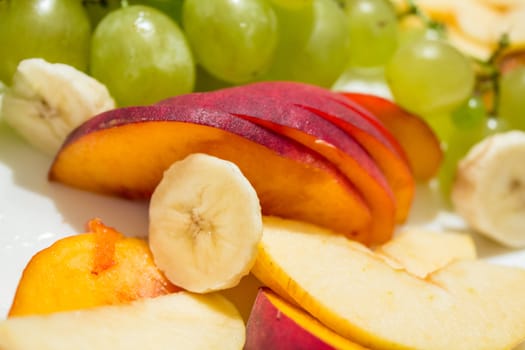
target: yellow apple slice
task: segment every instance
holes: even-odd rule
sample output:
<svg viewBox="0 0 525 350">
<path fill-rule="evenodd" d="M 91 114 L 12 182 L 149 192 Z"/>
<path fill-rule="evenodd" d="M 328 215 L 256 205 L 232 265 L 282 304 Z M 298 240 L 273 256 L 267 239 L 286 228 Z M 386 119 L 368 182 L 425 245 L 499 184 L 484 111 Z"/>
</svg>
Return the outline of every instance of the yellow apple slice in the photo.
<svg viewBox="0 0 525 350">
<path fill-rule="evenodd" d="M 186 292 L 176 293 L 138 301 L 124 305 L 103 306 L 87 309 L 42 315 L 14 317 L 0 323 L 0 349 L 33 350 L 60 350 L 83 349 L 112 350 L 175 349 L 242 349 L 245 341 L 245 329 L 244 322 L 235 308 L 228 300 L 218 294 L 196 295 Z"/>
<path fill-rule="evenodd" d="M 475 349 L 480 350 L 509 349 L 525 340 L 525 270 L 495 265 L 477 260 L 463 260 L 453 262 L 423 279 L 403 270 L 394 269 L 375 253 L 362 245 L 323 229 L 308 224 L 274 218 L 265 218 L 265 227 L 258 257 L 253 272 L 265 285 L 278 287 L 277 292 L 294 301 L 323 323 L 341 335 L 366 347 L 377 349 L 417 349 L 436 350 Z"/>
<path fill-rule="evenodd" d="M 471 260 L 476 259 L 476 249 L 471 235 L 449 232 L 436 232 L 425 230 L 421 228 L 411 228 L 401 232 L 393 239 L 376 249 L 375 253 L 385 258 L 390 265 L 395 268 L 401 268 L 414 275 L 421 278 L 425 278 L 430 274 L 457 260 Z"/>
</svg>

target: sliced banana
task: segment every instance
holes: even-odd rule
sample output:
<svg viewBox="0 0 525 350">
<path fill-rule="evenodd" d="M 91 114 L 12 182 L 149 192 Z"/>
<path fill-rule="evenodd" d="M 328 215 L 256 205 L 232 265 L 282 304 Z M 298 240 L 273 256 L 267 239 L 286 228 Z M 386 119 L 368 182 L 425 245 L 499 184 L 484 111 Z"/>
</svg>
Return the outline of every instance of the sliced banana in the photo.
<svg viewBox="0 0 525 350">
<path fill-rule="evenodd" d="M 152 195 L 149 208 L 149 243 L 156 263 L 171 282 L 187 290 L 202 293 L 234 287 L 243 276 L 247 275 L 255 262 L 258 244 L 262 236 L 262 217 L 259 199 L 253 187 L 234 163 L 208 155 L 196 153 L 176 162 L 165 172 L 161 181 Z"/>
<path fill-rule="evenodd" d="M 13 77 L 13 84 L 4 94 L 1 113 L 2 117 L 31 144 L 37 148 L 51 155 L 55 154 L 69 133 L 84 121 L 97 114 L 115 107 L 115 103 L 105 86 L 93 78 L 78 70 L 68 65 L 57 63 L 53 64 L 38 58 L 34 58 L 21 61 Z"/>
<path fill-rule="evenodd" d="M 510 131 L 488 137 L 473 147 L 465 157 L 459 163 L 452 191 L 452 202 L 456 210 L 469 224 L 472 228 L 504 245 L 511 247 L 525 247 L 525 132 L 519 131 Z"/>
</svg>

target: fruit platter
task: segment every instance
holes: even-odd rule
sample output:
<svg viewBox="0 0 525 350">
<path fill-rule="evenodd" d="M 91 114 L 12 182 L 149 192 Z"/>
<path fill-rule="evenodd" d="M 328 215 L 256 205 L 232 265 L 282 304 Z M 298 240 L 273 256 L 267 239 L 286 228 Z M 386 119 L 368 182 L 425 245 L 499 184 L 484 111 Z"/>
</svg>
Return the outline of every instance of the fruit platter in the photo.
<svg viewBox="0 0 525 350">
<path fill-rule="evenodd" d="M 23 349 L 328 349 L 525 349 L 525 201 L 525 4 L 519 0 L 215 0 L 84 0 L 0 0 L 0 241 L 0 350 Z"/>
</svg>

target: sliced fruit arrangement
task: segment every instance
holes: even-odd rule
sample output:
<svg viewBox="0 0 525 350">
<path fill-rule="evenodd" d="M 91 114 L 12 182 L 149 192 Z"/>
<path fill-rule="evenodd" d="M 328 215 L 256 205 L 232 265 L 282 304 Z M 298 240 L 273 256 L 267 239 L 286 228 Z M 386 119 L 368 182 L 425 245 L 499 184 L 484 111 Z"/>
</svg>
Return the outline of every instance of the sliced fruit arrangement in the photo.
<svg viewBox="0 0 525 350">
<path fill-rule="evenodd" d="M 125 305 L 104 306 L 72 312 L 61 312 L 45 315 L 14 317 L 0 323 L 0 348 L 26 350 L 36 349 L 51 350 L 94 348 L 103 350 L 128 349 L 146 349 L 150 348 L 163 349 L 173 348 L 174 344 L 179 348 L 200 350 L 209 349 L 242 349 L 245 339 L 245 326 L 241 317 L 232 303 L 218 294 L 196 295 L 185 291 L 153 298 L 141 299 Z"/>
<path fill-rule="evenodd" d="M 475 145 L 459 163 L 457 174 L 452 190 L 452 201 L 457 212 L 464 217 L 472 228 L 504 245 L 511 247 L 525 247 L 525 237 L 522 220 L 525 216 L 525 203 L 524 199 L 525 183 L 525 166 L 523 159 L 525 152 L 525 132 L 515 130 L 497 134 L 487 138 Z"/>
<path fill-rule="evenodd" d="M 395 268 L 368 248 L 334 233 L 305 223 L 275 218 L 265 218 L 263 235 L 257 260 L 252 272 L 265 284 L 286 299 L 300 306 L 325 325 L 344 337 L 366 347 L 377 349 L 510 349 L 525 339 L 525 301 L 521 296 L 525 291 L 525 270 L 521 269 L 494 265 L 484 261 L 459 258 L 431 272 L 423 279 L 402 268 Z M 289 249 L 292 246 L 301 246 L 300 250 Z"/>
<path fill-rule="evenodd" d="M 193 103 L 216 107 L 292 139 L 315 151 L 333 163 L 355 186 L 361 194 L 371 210 L 372 216 L 376 218 L 367 229 L 375 243 L 383 240 L 382 236 L 390 235 L 397 214 L 402 221 L 408 212 L 412 201 L 414 186 L 413 177 L 402 156 L 397 151 L 399 147 L 396 140 L 390 141 L 391 135 L 388 131 L 381 129 L 382 125 L 373 124 L 360 114 L 344 107 L 334 100 L 337 96 L 324 89 L 305 84 L 284 82 L 266 82 L 245 85 L 241 87 L 224 89 L 202 95 L 187 96 L 177 96 L 162 103 L 166 104 Z"/>
<path fill-rule="evenodd" d="M 64 239 L 35 256 L 26 269 L 12 305 L 25 305 L 24 316 L 12 317 L 0 324 L 0 344 L 30 349 L 43 333 L 47 338 L 39 345 L 56 342 L 70 347 L 87 338 L 83 332 L 63 338 L 56 333 L 65 323 L 88 322 L 90 334 L 99 334 L 93 345 L 126 349 L 127 343 L 115 344 L 115 336 L 121 337 L 145 317 L 149 324 L 133 335 L 141 346 L 153 326 L 159 339 L 165 339 L 163 321 L 170 320 L 171 331 L 190 342 L 203 331 L 213 331 L 218 321 L 224 329 L 191 344 L 197 348 L 220 344 L 227 348 L 267 349 L 291 346 L 360 349 L 422 348 L 426 349 L 511 348 L 525 339 L 525 301 L 520 297 L 525 291 L 525 270 L 494 265 L 477 260 L 473 240 L 466 235 L 406 231 L 373 250 L 334 231 L 305 222 L 262 215 L 255 189 L 234 163 L 204 154 L 193 154 L 176 162 L 165 172 L 151 199 L 149 238 L 153 257 L 171 280 L 207 294 L 199 297 L 176 289 L 152 299 L 150 294 L 138 298 L 118 299 L 118 303 L 136 300 L 129 305 L 107 307 L 115 301 L 107 296 L 119 296 L 123 286 L 132 291 L 140 290 L 143 277 L 147 286 L 151 285 L 149 274 L 138 274 L 139 280 L 128 282 L 129 272 L 136 273 L 135 269 L 113 268 L 118 263 L 116 242 L 132 242 L 96 220 L 90 222 L 95 247 L 80 255 L 90 257 L 78 270 L 79 252 L 77 240 L 86 239 L 86 234 Z M 211 291 L 239 286 L 240 279 L 250 270 L 265 287 L 255 296 L 245 332 L 244 323 L 236 308 Z M 140 261 L 161 276 L 151 260 L 143 261 L 148 247 L 139 252 L 124 245 L 127 261 Z M 79 294 L 71 293 L 80 285 L 70 281 L 85 281 L 87 276 L 97 287 Z M 42 284 L 41 279 L 49 268 L 69 277 Z M 98 301 L 89 310 L 57 313 L 65 300 L 69 309 L 83 308 L 91 297 Z M 47 325 L 32 340 L 21 337 L 42 324 Z M 172 313 L 167 300 L 183 300 Z M 50 303 L 45 310 L 40 310 L 41 295 Z M 162 318 L 157 314 L 157 306 L 163 309 Z M 36 313 L 52 313 L 44 316 L 28 316 Z M 111 270 L 108 279 L 98 279 Z M 101 326 L 113 331 L 100 333 Z"/>
<path fill-rule="evenodd" d="M 307 223 L 271 217 L 263 217 L 264 227 L 253 272 L 265 286 L 253 295 L 242 297 L 251 299 L 253 304 L 246 326 L 234 305 L 215 292 L 198 295 L 178 290 L 162 295 L 145 295 L 137 299 L 123 300 L 112 306 L 110 300 L 86 308 L 84 301 L 90 293 L 68 293 L 79 286 L 70 282 L 85 279 L 86 271 L 82 269 L 69 270 L 69 278 L 38 286 L 39 295 L 49 295 L 60 287 L 66 290 L 49 299 L 56 304 L 44 312 L 39 311 L 39 298 L 33 294 L 33 302 L 27 305 L 25 316 L 11 314 L 9 319 L 0 323 L 0 345 L 7 348 L 32 349 L 37 342 L 40 348 L 58 349 L 76 347 L 79 342 L 103 348 L 124 349 L 151 343 L 151 334 L 155 334 L 155 345 L 161 347 L 175 339 L 186 348 L 265 349 L 313 348 L 324 349 L 391 349 L 395 348 L 456 349 L 478 348 L 483 349 L 510 348 L 525 339 L 525 318 L 522 298 L 525 270 L 494 265 L 477 260 L 473 240 L 464 234 L 431 232 L 412 229 L 397 236 L 387 243 L 373 250 L 333 232 Z M 96 286 L 101 294 L 117 294 L 130 272 L 120 268 L 112 272 L 111 278 L 101 280 Z M 61 262 L 68 267 L 78 261 L 76 242 L 67 237 L 42 252 L 62 246 Z M 219 270 L 223 267 L 214 255 L 199 251 L 199 258 L 208 263 L 211 269 Z M 75 312 L 61 311 L 58 301 L 63 299 L 76 300 Z M 55 255 L 38 253 L 40 265 L 54 267 Z M 95 220 L 90 223 L 105 235 L 120 235 Z M 41 275 L 24 274 L 26 288 L 41 281 Z M 178 241 L 180 246 L 173 245 L 172 261 L 179 261 L 180 248 L 188 248 L 186 243 Z M 130 260 L 142 260 L 144 252 L 126 248 Z M 112 255 L 101 251 L 98 264 L 106 265 Z M 183 268 L 190 272 L 199 262 L 186 261 Z M 81 331 L 64 332 L 64 327 L 81 327 Z M 235 230 L 236 219 L 225 225 Z M 24 337 L 30 331 L 35 337 Z M 121 340 L 131 332 L 130 339 Z"/>
<path fill-rule="evenodd" d="M 382 122 L 357 104 L 328 90 L 301 83 L 275 82 L 262 82 L 210 92 L 180 95 L 152 106 L 120 108 L 96 116 L 75 130 L 65 142 L 55 158 L 49 173 L 49 179 L 84 189 L 131 198 L 149 198 L 160 181 L 163 172 L 174 162 L 192 153 L 206 153 L 235 163 L 256 189 L 264 214 L 282 216 L 311 222 L 348 235 L 355 239 L 370 245 L 383 243 L 392 236 L 396 222 L 405 221 L 410 209 L 415 187 L 414 178 L 404 148 Z M 415 127 L 402 117 L 397 128 L 428 132 L 430 140 L 420 146 L 435 148 L 428 151 L 432 154 L 440 154 L 439 145 L 423 121 Z M 422 164 L 415 160 L 416 166 L 435 168 L 439 160 Z"/>
<path fill-rule="evenodd" d="M 204 153 L 231 161 L 237 165 L 256 190 L 264 213 L 310 220 L 348 234 L 364 227 L 370 222 L 371 218 L 368 208 L 352 184 L 329 162 L 315 153 L 287 138 L 271 132 L 255 124 L 216 109 L 193 104 L 174 106 L 133 107 L 113 110 L 97 116 L 80 127 L 71 135 L 57 155 L 49 174 L 51 180 L 89 190 L 132 198 L 149 198 L 160 181 L 164 171 L 176 161 L 184 158 L 191 153 Z"/>
<path fill-rule="evenodd" d="M 170 283 L 155 264 L 147 242 L 143 239 L 126 237 L 112 228 L 105 226 L 98 218 L 88 222 L 88 232 L 62 239 L 35 255 L 26 266 L 19 282 L 9 314 L 10 317 L 17 316 L 40 314 L 88 308 L 104 305 L 123 304 L 134 300 L 168 294 L 181 289 Z"/>
</svg>

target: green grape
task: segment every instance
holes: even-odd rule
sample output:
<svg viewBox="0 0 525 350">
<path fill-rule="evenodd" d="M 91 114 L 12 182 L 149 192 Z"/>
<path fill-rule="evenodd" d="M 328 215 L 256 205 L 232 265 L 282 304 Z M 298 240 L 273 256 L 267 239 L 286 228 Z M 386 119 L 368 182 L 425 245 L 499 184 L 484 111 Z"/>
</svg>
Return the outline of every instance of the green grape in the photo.
<svg viewBox="0 0 525 350">
<path fill-rule="evenodd" d="M 510 128 L 506 121 L 504 119 L 496 117 L 489 117 L 487 120 L 487 129 L 486 136 L 489 136 L 498 133 L 508 131 L 510 130 Z"/>
<path fill-rule="evenodd" d="M 386 66 L 386 75 L 388 84 L 397 103 L 406 109 L 419 115 L 448 114 L 457 108 L 472 95 L 475 81 L 475 75 L 473 67 L 469 59 L 449 44 L 440 40 L 419 39 L 402 46 L 398 49 Z"/>
<path fill-rule="evenodd" d="M 442 30 L 435 28 L 426 26 L 424 23 L 421 23 L 417 25 L 405 25 L 401 24 L 398 33 L 398 45 L 402 46 L 415 41 L 420 40 L 426 39 L 431 40 L 435 40 L 446 39 L 445 32 Z"/>
<path fill-rule="evenodd" d="M 264 76 L 264 80 L 283 80 L 298 81 L 326 87 L 331 87 L 344 70 L 348 60 L 349 42 L 346 18 L 341 8 L 332 0 L 314 0 L 312 6 L 308 6 L 298 9 L 290 9 L 275 7 L 278 20 L 280 37 L 275 59 L 268 73 Z"/>
<path fill-rule="evenodd" d="M 39 57 L 51 62 L 59 62 L 71 65 L 83 71 L 87 69 L 89 53 L 89 41 L 91 30 L 89 19 L 80 1 L 76 0 L 2 0 L 0 8 L 0 79 L 9 85 L 19 62 L 26 58 Z"/>
<path fill-rule="evenodd" d="M 450 204 L 450 191 L 451 191 L 459 161 L 466 155 L 470 148 L 483 139 L 486 135 L 486 123 L 480 123 L 479 125 L 471 129 L 455 129 L 453 133 L 449 134 L 448 139 L 444 141 L 445 156 L 438 174 L 439 188 L 445 201 Z"/>
<path fill-rule="evenodd" d="M 445 155 L 443 162 L 438 175 L 439 186 L 443 197 L 447 202 L 450 200 L 450 193 L 455 176 L 457 167 L 459 162 L 468 152 L 470 148 L 487 136 L 488 128 L 486 113 L 479 117 L 477 116 L 473 119 L 469 114 L 481 114 L 481 108 L 476 104 L 471 102 L 472 107 L 467 103 L 456 111 L 454 113 L 462 114 L 462 117 L 452 116 L 450 118 L 454 127 L 448 132 L 447 139 L 443 140 Z M 462 119 L 472 118 L 467 124 L 461 121 L 458 125 L 457 120 Z M 472 98 L 477 100 L 477 97 Z"/>
<path fill-rule="evenodd" d="M 162 99 L 179 94 L 191 92 L 194 86 L 195 74 L 194 64 L 190 50 L 183 33 L 174 21 L 162 12 L 153 8 L 139 5 L 133 5 L 110 12 L 99 24 L 93 35 L 91 53 L 91 74 L 106 85 L 118 104 L 122 106 L 154 103 Z"/>
<path fill-rule="evenodd" d="M 498 118 L 505 120 L 510 128 L 525 130 L 525 66 L 520 66 L 510 71 L 502 76 L 499 84 L 500 88 L 499 93 L 499 103 Z"/>
<path fill-rule="evenodd" d="M 121 7 L 121 0 L 84 0 L 83 4 L 87 12 L 93 28 L 95 28 L 98 23 L 110 12 Z"/>
<path fill-rule="evenodd" d="M 455 126 L 460 130 L 467 130 L 475 128 L 484 123 L 487 116 L 487 112 L 484 105 L 483 101 L 480 96 L 475 95 L 469 99 L 458 108 L 452 112 L 452 120 Z"/>
<path fill-rule="evenodd" d="M 398 29 L 398 23 L 396 13 L 394 8 L 390 1 L 384 0 L 345 0 L 342 4 L 348 20 L 350 41 L 351 41 L 349 64 L 353 66 L 363 67 L 380 66 L 384 65 L 394 53 L 397 47 Z"/>
<path fill-rule="evenodd" d="M 183 24 L 185 32 L 199 64 L 210 73 L 221 80 L 232 83 L 239 84 L 255 80 L 264 73 L 272 61 L 278 37 L 277 21 L 273 9 L 266 0 L 245 0 L 241 1 L 227 0 L 185 0 L 183 7 Z"/>
</svg>

